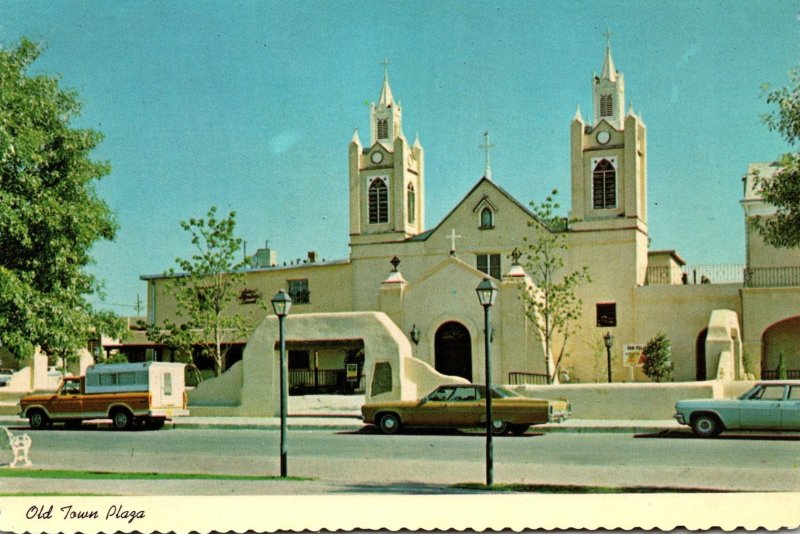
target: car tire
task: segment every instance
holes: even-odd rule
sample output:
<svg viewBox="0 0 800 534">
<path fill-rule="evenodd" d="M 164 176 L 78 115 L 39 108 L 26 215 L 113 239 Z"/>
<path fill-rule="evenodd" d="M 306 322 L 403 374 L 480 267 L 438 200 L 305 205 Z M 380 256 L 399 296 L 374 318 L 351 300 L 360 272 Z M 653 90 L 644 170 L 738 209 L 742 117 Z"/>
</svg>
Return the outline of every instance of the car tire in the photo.
<svg viewBox="0 0 800 534">
<path fill-rule="evenodd" d="M 494 420 L 492 426 L 492 433 L 495 435 L 502 435 L 506 434 L 510 430 L 510 426 L 507 422 L 500 420 Z"/>
<path fill-rule="evenodd" d="M 520 436 L 521 435 L 525 434 L 525 432 L 529 429 L 530 425 L 520 424 L 516 424 L 514 425 L 509 425 L 509 429 L 512 434 Z"/>
<path fill-rule="evenodd" d="M 118 409 L 111 414 L 112 422 L 114 429 L 119 430 L 127 430 L 131 428 L 133 424 L 133 418 L 132 414 L 128 411 L 124 409 Z"/>
<path fill-rule="evenodd" d="M 145 424 L 145 428 L 149 430 L 159 430 L 163 428 L 165 424 L 166 420 L 163 418 L 154 418 L 146 421 Z"/>
<path fill-rule="evenodd" d="M 381 431 L 385 434 L 395 434 L 399 430 L 400 426 L 400 420 L 398 415 L 393 413 L 385 413 L 380 416 L 378 421 L 378 425 Z"/>
<path fill-rule="evenodd" d="M 718 436 L 722 429 L 721 424 L 717 417 L 711 414 L 700 414 L 692 418 L 692 422 L 691 424 L 693 432 L 697 437 L 704 438 L 712 438 Z"/>
<path fill-rule="evenodd" d="M 38 430 L 47 427 L 49 424 L 49 419 L 45 413 L 41 410 L 36 409 L 28 413 L 28 417 L 29 423 L 30 428 Z"/>
</svg>

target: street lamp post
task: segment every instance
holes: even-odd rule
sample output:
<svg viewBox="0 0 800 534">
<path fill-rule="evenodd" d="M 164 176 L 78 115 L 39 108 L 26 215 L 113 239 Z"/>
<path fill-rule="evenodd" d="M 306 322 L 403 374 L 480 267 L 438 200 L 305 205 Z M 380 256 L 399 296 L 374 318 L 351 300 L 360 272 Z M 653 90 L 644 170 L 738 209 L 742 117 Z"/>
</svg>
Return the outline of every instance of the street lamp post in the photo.
<svg viewBox="0 0 800 534">
<path fill-rule="evenodd" d="M 611 357 L 611 351 L 613 344 L 613 336 L 607 331 L 603 338 L 607 353 L 607 363 L 608 383 L 612 382 Z"/>
<path fill-rule="evenodd" d="M 279 320 L 280 367 L 280 454 L 280 477 L 287 477 L 287 418 L 288 396 L 288 370 L 285 345 L 285 334 L 284 319 L 288 314 L 292 304 L 292 300 L 282 288 L 273 298 L 271 301 L 273 308 Z"/>
<path fill-rule="evenodd" d="M 497 286 L 490 278 L 484 278 L 476 289 L 479 300 L 484 309 L 485 335 L 485 350 L 486 426 L 486 485 L 490 487 L 493 483 L 493 446 L 492 442 L 493 430 L 492 400 L 491 351 L 491 339 L 492 335 L 489 310 L 496 300 L 497 292 Z"/>
</svg>

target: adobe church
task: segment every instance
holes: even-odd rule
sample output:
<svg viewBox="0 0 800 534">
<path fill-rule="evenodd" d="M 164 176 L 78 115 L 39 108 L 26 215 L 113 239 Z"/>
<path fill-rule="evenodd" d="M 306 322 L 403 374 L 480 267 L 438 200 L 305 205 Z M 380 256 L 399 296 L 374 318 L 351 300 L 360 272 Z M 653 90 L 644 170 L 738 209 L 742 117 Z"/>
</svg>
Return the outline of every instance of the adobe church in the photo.
<svg viewBox="0 0 800 534">
<path fill-rule="evenodd" d="M 318 261 L 314 256 L 292 265 L 278 265 L 274 251 L 260 249 L 246 278 L 235 313 L 253 316 L 253 329 L 272 311 L 254 313 L 256 296 L 268 300 L 281 289 L 287 289 L 293 300 L 290 318 L 311 313 L 326 334 L 316 339 L 293 337 L 290 321 L 287 330 L 291 384 L 295 393 L 340 385 L 350 362 L 358 364 L 357 378 L 370 367 L 362 362 L 372 356 L 357 328 L 346 321 L 367 312 L 379 312 L 391 321 L 392 336 L 402 335 L 411 358 L 441 375 L 482 382 L 484 374 L 484 317 L 474 289 L 488 275 L 500 289 L 492 310 L 492 368 L 495 383 L 540 383 L 554 362 L 546 362 L 543 343 L 526 314 L 519 293 L 531 289 L 532 281 L 515 259 L 542 229 L 529 209 L 502 189 L 502 177 L 492 177 L 487 150 L 486 172 L 442 220 L 430 229 L 425 226 L 425 151 L 418 137 L 410 144 L 403 131 L 403 112 L 385 74 L 378 99 L 371 107 L 369 138 L 356 131 L 349 145 L 349 212 L 350 257 L 340 261 Z M 671 341 L 675 382 L 719 378 L 742 378 L 775 369 L 779 352 L 785 353 L 787 367 L 800 369 L 800 317 L 800 279 L 782 284 L 785 269 L 799 269 L 800 253 L 791 250 L 776 256 L 753 232 L 748 233 L 748 264 L 739 280 L 697 279 L 676 251 L 649 250 L 647 210 L 647 129 L 643 119 L 625 106 L 625 82 L 607 46 L 599 75 L 592 77 L 593 111 L 586 119 L 578 111 L 571 123 L 571 207 L 566 234 L 565 273 L 587 267 L 592 281 L 576 290 L 583 307 L 576 334 L 569 339 L 555 377 L 563 382 L 606 382 L 608 373 L 605 335 L 612 335 L 610 376 L 613 382 L 646 381 L 636 350 L 661 331 Z M 176 315 L 164 275 L 142 276 L 148 285 L 148 321 L 159 323 Z M 745 211 L 764 210 L 750 171 L 745 179 Z M 256 356 L 241 348 L 230 352 L 227 367 Z M 754 269 L 769 269 L 762 284 L 754 282 Z M 530 191 L 530 198 L 542 197 L 542 191 Z M 139 348 L 155 349 L 144 341 Z"/>
</svg>

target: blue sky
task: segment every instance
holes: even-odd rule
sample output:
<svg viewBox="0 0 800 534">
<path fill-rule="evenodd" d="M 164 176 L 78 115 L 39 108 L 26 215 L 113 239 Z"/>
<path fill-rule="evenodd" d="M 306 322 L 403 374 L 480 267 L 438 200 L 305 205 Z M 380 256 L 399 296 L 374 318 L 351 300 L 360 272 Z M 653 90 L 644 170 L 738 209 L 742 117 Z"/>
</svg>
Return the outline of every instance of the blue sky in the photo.
<svg viewBox="0 0 800 534">
<path fill-rule="evenodd" d="M 586 118 L 591 114 L 591 76 L 601 68 L 608 27 L 616 66 L 625 76 L 627 101 L 648 125 L 649 225 L 652 249 L 676 249 L 690 265 L 743 263 L 744 251 L 741 178 L 750 161 L 770 161 L 788 147 L 759 121 L 767 109 L 760 84 L 786 85 L 790 68 L 797 66 L 800 29 L 797 2 L 761 1 L 650 2 L 436 1 L 339 2 L 335 1 L 22 1 L 0 0 L 0 43 L 12 47 L 23 35 L 42 42 L 47 49 L 33 70 L 61 76 L 63 86 L 77 90 L 85 107 L 75 126 L 96 128 L 106 136 L 93 157 L 109 161 L 114 171 L 98 185 L 98 191 L 117 213 L 121 226 L 116 241 L 96 245 L 94 273 L 105 282 L 107 297 L 100 305 L 125 315 L 133 314 L 137 295 L 145 300 L 145 285 L 138 276 L 164 272 L 191 249 L 178 221 L 205 214 L 211 205 L 238 212 L 238 231 L 252 253 L 268 239 L 282 261 L 305 257 L 311 249 L 327 260 L 348 257 L 348 199 L 347 148 L 355 127 L 369 141 L 369 102 L 378 99 L 386 57 L 394 97 L 402 103 L 404 132 L 411 141 L 418 133 L 426 152 L 426 223 L 433 228 L 481 177 L 483 171 L 482 132 L 491 131 L 493 179 L 522 202 L 541 200 L 555 186 L 565 207 L 569 204 L 569 126 L 578 105 Z"/>
</svg>

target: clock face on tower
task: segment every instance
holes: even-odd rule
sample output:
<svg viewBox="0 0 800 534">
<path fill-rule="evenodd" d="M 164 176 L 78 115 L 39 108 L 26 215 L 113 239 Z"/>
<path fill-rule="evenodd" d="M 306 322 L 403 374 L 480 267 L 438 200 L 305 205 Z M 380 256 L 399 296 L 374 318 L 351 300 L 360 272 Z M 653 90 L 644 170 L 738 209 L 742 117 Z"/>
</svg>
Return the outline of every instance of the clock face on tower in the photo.
<svg viewBox="0 0 800 534">
<path fill-rule="evenodd" d="M 381 163 L 383 160 L 383 156 L 382 152 L 378 151 L 372 153 L 371 158 L 372 162 L 376 164 Z"/>
<path fill-rule="evenodd" d="M 606 144 L 610 140 L 610 136 L 609 132 L 604 130 L 597 133 L 596 137 L 597 141 L 601 144 Z"/>
</svg>

